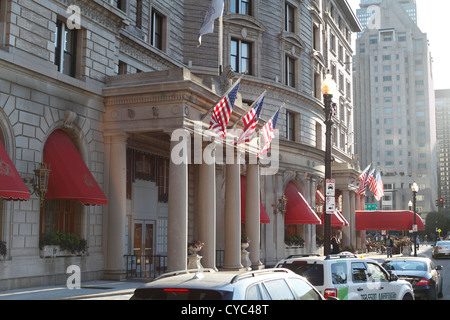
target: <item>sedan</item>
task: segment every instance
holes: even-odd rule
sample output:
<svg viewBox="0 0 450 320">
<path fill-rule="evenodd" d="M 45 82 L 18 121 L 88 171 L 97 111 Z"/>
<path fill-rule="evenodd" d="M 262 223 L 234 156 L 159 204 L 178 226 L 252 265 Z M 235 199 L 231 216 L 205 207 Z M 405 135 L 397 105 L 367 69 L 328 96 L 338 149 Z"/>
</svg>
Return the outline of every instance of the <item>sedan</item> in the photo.
<svg viewBox="0 0 450 320">
<path fill-rule="evenodd" d="M 436 266 L 432 260 L 428 258 L 416 257 L 397 257 L 386 259 L 383 264 L 384 268 L 390 272 L 397 275 L 401 279 L 409 281 L 412 286 L 417 299 L 421 298 L 426 299 L 437 300 L 438 297 L 442 297 L 443 275 L 439 272 L 444 268 L 441 266 Z"/>
<path fill-rule="evenodd" d="M 450 241 L 438 241 L 434 247 L 432 254 L 432 258 L 436 258 L 444 256 L 450 256 Z"/>
</svg>

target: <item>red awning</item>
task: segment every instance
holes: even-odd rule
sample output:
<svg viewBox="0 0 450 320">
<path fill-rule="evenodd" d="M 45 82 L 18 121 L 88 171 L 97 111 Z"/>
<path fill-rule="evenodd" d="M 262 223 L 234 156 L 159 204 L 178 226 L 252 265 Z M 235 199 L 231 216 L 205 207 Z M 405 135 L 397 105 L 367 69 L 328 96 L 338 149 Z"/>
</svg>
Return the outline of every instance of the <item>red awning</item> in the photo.
<svg viewBox="0 0 450 320">
<path fill-rule="evenodd" d="M 107 204 L 107 199 L 81 157 L 78 151 L 69 136 L 61 130 L 55 130 L 49 137 L 44 148 L 44 162 L 47 163 L 51 171 L 49 176 L 48 189 L 45 199 L 53 200 L 58 199 L 65 199 L 78 201 L 86 205 L 103 205 Z"/>
<path fill-rule="evenodd" d="M 3 198 L 7 200 L 30 200 L 30 193 L 11 160 L 6 151 L 2 143 L 0 141 L 0 198 Z"/>
<path fill-rule="evenodd" d="M 349 226 L 349 224 L 348 222 L 341 213 L 337 210 L 335 210 L 335 214 L 332 214 L 331 217 L 331 226 L 340 227 L 345 226 Z M 323 217 L 324 217 L 323 214 L 321 220 L 323 225 L 323 222 L 324 224 Z"/>
<path fill-rule="evenodd" d="M 286 188 L 285 194 L 287 198 L 287 202 L 285 218 L 285 224 L 321 224 L 321 220 L 316 214 L 292 182 L 289 182 Z"/>
<path fill-rule="evenodd" d="M 343 222 L 343 226 L 349 226 L 349 222 L 346 219 L 342 214 L 340 211 L 336 210 L 336 213 L 341 221 Z"/>
<path fill-rule="evenodd" d="M 414 213 L 411 211 L 405 211 L 356 211 L 355 214 L 356 230 L 387 230 L 392 231 L 411 230 L 414 222 Z M 416 223 L 418 226 L 418 230 L 423 230 L 425 229 L 423 221 L 421 217 L 416 213 Z"/>
<path fill-rule="evenodd" d="M 241 175 L 240 179 L 241 183 L 240 188 L 241 186 L 241 222 L 245 224 L 245 195 L 246 181 L 246 177 Z M 265 224 L 270 223 L 270 219 L 264 207 L 260 201 L 260 223 Z"/>
</svg>

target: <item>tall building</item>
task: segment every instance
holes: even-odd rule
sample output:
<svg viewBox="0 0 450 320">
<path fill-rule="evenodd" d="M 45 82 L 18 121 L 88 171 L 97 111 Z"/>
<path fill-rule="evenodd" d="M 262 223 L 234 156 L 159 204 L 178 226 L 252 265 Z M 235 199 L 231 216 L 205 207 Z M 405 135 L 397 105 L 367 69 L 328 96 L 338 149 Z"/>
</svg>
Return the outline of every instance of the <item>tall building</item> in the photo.
<svg viewBox="0 0 450 320">
<path fill-rule="evenodd" d="M 450 209 L 450 125 L 450 89 L 435 90 L 436 112 L 436 129 L 438 148 L 437 156 L 438 162 L 438 176 L 439 192 L 438 197 L 443 199 L 444 203 L 443 204 L 446 210 Z"/>
<path fill-rule="evenodd" d="M 419 212 L 435 211 L 435 200 L 437 196 L 436 135 L 433 81 L 432 77 L 431 58 L 426 34 L 419 29 L 416 23 L 405 10 L 405 2 L 393 0 L 384 0 L 378 4 L 378 9 L 373 11 L 379 12 L 380 28 L 366 28 L 356 43 L 355 76 L 355 105 L 359 107 L 355 111 L 356 143 L 356 152 L 361 158 L 362 166 L 371 163 L 381 170 L 386 194 L 378 207 L 385 209 L 407 209 L 412 196 L 410 185 L 416 181 L 420 188 L 417 200 L 417 207 Z M 374 198 L 368 197 L 365 202 L 372 202 Z"/>
<path fill-rule="evenodd" d="M 356 10 L 356 14 L 360 22 L 362 27 L 362 31 L 357 33 L 358 39 L 367 27 L 369 22 L 369 28 L 375 25 L 379 22 L 376 15 L 374 15 L 380 6 L 379 6 L 384 0 L 361 0 L 360 8 Z M 397 0 L 398 2 L 413 21 L 417 24 L 417 9 L 416 0 Z"/>
</svg>

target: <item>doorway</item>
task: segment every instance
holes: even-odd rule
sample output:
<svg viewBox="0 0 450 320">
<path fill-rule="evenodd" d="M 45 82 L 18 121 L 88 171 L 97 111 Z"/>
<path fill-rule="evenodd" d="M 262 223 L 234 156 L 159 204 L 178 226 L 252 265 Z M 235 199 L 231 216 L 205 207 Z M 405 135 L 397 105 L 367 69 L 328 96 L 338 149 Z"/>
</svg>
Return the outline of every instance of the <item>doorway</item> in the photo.
<svg viewBox="0 0 450 320">
<path fill-rule="evenodd" d="M 155 222 L 146 220 L 135 220 L 134 225 L 134 234 L 133 249 L 133 253 L 136 258 L 136 273 L 143 277 L 150 277 L 153 270 L 154 238 Z"/>
</svg>

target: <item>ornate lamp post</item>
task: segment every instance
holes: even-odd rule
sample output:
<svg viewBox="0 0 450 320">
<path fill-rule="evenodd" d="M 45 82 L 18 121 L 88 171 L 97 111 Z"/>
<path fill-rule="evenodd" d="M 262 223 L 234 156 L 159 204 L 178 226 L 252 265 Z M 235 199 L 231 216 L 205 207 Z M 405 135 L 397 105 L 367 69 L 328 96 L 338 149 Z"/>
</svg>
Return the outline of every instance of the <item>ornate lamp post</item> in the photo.
<svg viewBox="0 0 450 320">
<path fill-rule="evenodd" d="M 417 257 L 417 233 L 416 214 L 416 197 L 417 193 L 419 190 L 419 186 L 414 182 L 411 187 L 411 189 L 413 193 L 413 204 L 414 222 L 413 227 L 414 247 L 414 256 Z"/>
<path fill-rule="evenodd" d="M 326 180 L 331 179 L 332 173 L 332 129 L 333 121 L 332 117 L 333 113 L 332 111 L 333 105 L 333 96 L 336 90 L 336 84 L 331 75 L 327 74 L 321 86 L 321 90 L 324 98 L 325 114 L 326 136 L 325 161 L 325 181 L 324 190 L 326 190 Z M 329 255 L 331 252 L 331 215 L 326 213 L 326 206 L 324 206 L 324 212 L 323 210 L 324 218 L 324 255 Z"/>
</svg>

